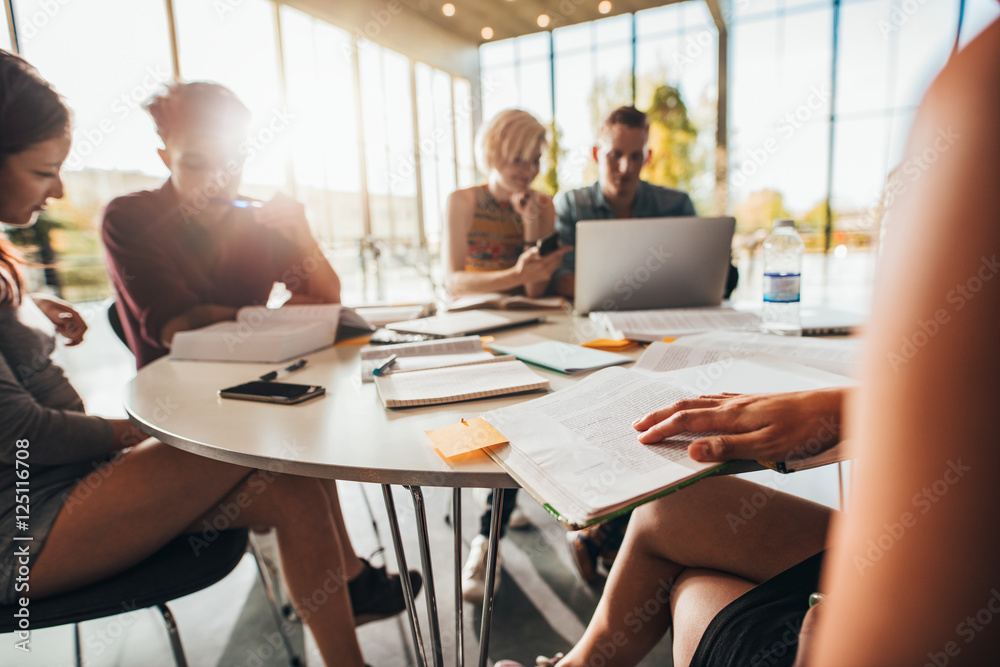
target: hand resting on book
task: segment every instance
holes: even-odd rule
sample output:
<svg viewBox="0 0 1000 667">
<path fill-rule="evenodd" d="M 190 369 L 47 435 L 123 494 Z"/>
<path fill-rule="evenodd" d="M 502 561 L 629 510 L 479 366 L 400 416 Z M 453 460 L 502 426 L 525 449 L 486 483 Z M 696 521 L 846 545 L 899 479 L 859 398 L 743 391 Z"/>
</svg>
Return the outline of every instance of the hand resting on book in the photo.
<svg viewBox="0 0 1000 667">
<path fill-rule="evenodd" d="M 683 400 L 655 411 L 636 421 L 633 426 L 640 433 L 639 441 L 644 444 L 653 444 L 684 432 L 718 433 L 695 441 L 689 445 L 688 454 L 694 461 L 709 462 L 742 459 L 778 461 L 791 457 L 803 457 L 808 447 L 808 455 L 814 455 L 837 444 L 841 435 L 841 413 L 847 389 L 838 387 L 787 393 L 743 395 L 723 394 Z"/>
</svg>

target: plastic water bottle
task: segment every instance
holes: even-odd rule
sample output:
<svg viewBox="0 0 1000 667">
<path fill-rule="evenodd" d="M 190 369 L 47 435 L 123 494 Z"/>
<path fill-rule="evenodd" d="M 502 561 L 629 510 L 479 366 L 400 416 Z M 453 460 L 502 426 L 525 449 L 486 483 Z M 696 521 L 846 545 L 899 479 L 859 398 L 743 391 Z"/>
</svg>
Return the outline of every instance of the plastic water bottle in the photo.
<svg viewBox="0 0 1000 667">
<path fill-rule="evenodd" d="M 794 220 L 788 219 L 778 219 L 774 221 L 773 231 L 765 240 L 763 246 L 763 261 L 764 269 L 763 292 L 762 330 L 767 333 L 799 337 L 802 333 L 800 314 L 801 274 L 804 244 L 796 231 Z"/>
</svg>

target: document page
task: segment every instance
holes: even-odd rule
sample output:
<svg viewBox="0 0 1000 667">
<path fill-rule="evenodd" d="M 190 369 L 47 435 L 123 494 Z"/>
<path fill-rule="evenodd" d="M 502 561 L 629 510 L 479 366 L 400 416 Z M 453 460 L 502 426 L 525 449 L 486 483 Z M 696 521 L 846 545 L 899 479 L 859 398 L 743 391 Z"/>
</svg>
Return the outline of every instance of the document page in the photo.
<svg viewBox="0 0 1000 667">
<path fill-rule="evenodd" d="M 755 313 L 737 311 L 729 308 L 704 308 L 672 309 L 633 311 L 599 312 L 589 314 L 591 319 L 611 330 L 620 337 L 643 341 L 658 341 L 665 337 L 675 337 L 715 330 L 756 330 L 761 322 Z"/>
<path fill-rule="evenodd" d="M 536 400 L 492 411 L 482 415 L 510 442 L 509 446 L 538 466 L 552 482 L 589 511 L 615 506 L 717 465 L 696 463 L 687 456 L 687 445 L 698 436 L 686 434 L 656 445 L 644 445 L 638 442 L 638 432 L 630 425 L 637 419 L 655 409 L 695 395 L 691 392 L 621 368 L 610 368 L 599 371 L 568 388 Z"/>
<path fill-rule="evenodd" d="M 768 356 L 795 362 L 848 377 L 854 377 L 863 348 L 861 339 L 823 339 L 779 336 L 747 332 L 718 331 L 709 333 L 682 337 L 672 343 L 653 343 L 646 351 L 635 367 L 646 370 L 663 371 L 713 363 L 723 359 L 735 359 Z"/>
<path fill-rule="evenodd" d="M 549 504 L 571 523 L 580 524 L 642 500 L 719 465 L 698 463 L 687 457 L 687 445 L 705 434 L 686 433 L 655 445 L 642 445 L 631 423 L 648 413 L 684 398 L 729 391 L 739 393 L 793 391 L 851 384 L 848 378 L 796 363 L 765 357 L 750 359 L 721 359 L 715 363 L 665 372 L 616 368 L 603 369 L 567 388 L 541 398 L 489 412 L 483 415 L 510 443 L 492 449 L 488 452 L 544 504 Z M 704 351 L 693 350 L 694 357 Z M 674 344 L 654 346 L 668 348 Z"/>
</svg>

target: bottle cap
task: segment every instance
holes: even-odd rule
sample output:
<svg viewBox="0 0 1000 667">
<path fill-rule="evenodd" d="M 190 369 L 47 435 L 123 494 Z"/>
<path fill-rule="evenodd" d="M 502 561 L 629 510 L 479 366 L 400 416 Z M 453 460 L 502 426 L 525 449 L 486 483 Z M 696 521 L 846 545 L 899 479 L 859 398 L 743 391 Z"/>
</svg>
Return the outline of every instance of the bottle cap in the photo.
<svg viewBox="0 0 1000 667">
<path fill-rule="evenodd" d="M 795 225 L 794 219 L 785 218 L 783 219 L 776 219 L 773 224 L 773 228 L 790 227 L 794 229 Z"/>
</svg>

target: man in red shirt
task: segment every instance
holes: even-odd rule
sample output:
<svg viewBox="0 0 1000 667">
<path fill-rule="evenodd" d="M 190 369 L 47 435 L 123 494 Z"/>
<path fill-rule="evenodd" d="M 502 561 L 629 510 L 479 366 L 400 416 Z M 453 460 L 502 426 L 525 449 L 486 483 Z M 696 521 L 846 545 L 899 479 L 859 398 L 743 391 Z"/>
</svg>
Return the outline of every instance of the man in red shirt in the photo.
<svg viewBox="0 0 1000 667">
<path fill-rule="evenodd" d="M 134 193 L 112 200 L 105 212 L 102 234 L 119 313 L 129 346 L 135 354 L 138 369 L 169 352 L 173 334 L 234 318 L 239 307 L 266 304 L 275 283 L 282 282 L 293 295 L 289 303 L 340 303 L 340 281 L 310 232 L 303 205 L 281 194 L 261 205 L 238 199 L 237 192 L 248 145 L 249 112 L 233 93 L 218 84 L 194 83 L 172 85 L 165 94 L 155 97 L 147 106 L 165 146 L 158 151 L 172 176 L 160 189 Z"/>
<path fill-rule="evenodd" d="M 175 333 L 233 319 L 241 306 L 266 304 L 275 283 L 283 283 L 292 294 L 289 303 L 340 303 L 340 281 L 311 234 L 302 204 L 280 194 L 264 205 L 239 198 L 237 194 L 247 143 L 250 113 L 232 92 L 217 83 L 174 84 L 147 105 L 165 147 L 158 151 L 172 176 L 160 189 L 129 194 L 111 201 L 104 214 L 103 241 L 125 335 L 139 368 L 168 353 Z M 351 578 L 348 585 L 356 626 L 405 610 L 400 575 L 389 575 L 354 555 L 334 490 L 328 490 Z M 410 571 L 411 586 L 416 593 L 422 584 L 420 574 Z"/>
</svg>

